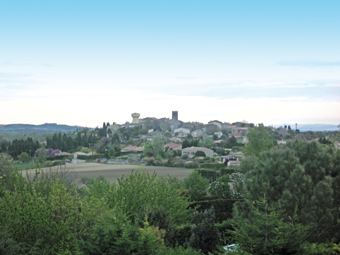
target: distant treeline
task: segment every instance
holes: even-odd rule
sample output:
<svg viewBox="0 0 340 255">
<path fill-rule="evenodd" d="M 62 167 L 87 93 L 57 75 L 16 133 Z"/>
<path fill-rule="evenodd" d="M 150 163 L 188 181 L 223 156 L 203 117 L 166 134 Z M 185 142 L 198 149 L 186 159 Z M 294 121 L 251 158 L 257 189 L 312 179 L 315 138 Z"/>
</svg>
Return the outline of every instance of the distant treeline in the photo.
<svg viewBox="0 0 340 255">
<path fill-rule="evenodd" d="M 20 124 L 16 124 L 4 125 L 0 126 L 0 134 L 4 134 L 4 133 L 8 134 L 27 133 L 32 133 L 34 132 L 38 134 L 43 134 L 59 132 L 72 132 L 77 131 L 84 128 L 84 127 L 77 126 L 59 125 L 55 123 L 47 123 L 40 125 Z"/>
</svg>

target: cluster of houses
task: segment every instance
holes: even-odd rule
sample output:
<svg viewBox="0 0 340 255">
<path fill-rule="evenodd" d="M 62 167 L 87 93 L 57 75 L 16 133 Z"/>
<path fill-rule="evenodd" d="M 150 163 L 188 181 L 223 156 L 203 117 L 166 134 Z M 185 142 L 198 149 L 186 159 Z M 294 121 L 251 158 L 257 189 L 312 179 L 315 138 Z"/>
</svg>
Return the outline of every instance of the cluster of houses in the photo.
<svg viewBox="0 0 340 255">
<path fill-rule="evenodd" d="M 187 155 L 189 159 L 193 157 L 198 150 L 204 152 L 207 157 L 214 157 L 214 153 L 213 150 L 203 147 L 191 147 L 182 149 L 182 143 L 189 135 L 193 138 L 199 138 L 206 135 L 220 139 L 223 135 L 222 129 L 228 130 L 227 139 L 234 136 L 236 138 L 240 137 L 243 138 L 243 143 L 247 142 L 246 136 L 249 129 L 255 125 L 244 122 L 228 123 L 215 120 L 211 121 L 206 124 L 195 122 L 185 122 L 178 120 L 178 112 L 174 111 L 172 114 L 172 118 L 160 118 L 160 119 L 152 117 L 144 118 L 139 118 L 141 114 L 135 113 L 131 115 L 133 119 L 131 123 L 127 122 L 121 125 L 115 124 L 108 126 L 112 134 L 121 128 L 131 128 L 140 125 L 145 128 L 147 122 L 148 124 L 158 128 L 152 128 L 148 129 L 148 134 L 143 135 L 133 138 L 133 140 L 152 141 L 155 136 L 159 135 L 163 137 L 168 143 L 164 145 L 164 149 L 169 148 L 176 151 L 181 151 L 182 156 Z M 121 149 L 122 152 L 143 152 L 143 147 L 129 145 Z M 227 159 L 231 161 L 238 161 L 240 155 L 233 155 Z M 215 145 L 223 141 L 221 140 L 215 140 Z M 228 158 L 221 158 L 222 162 Z"/>
</svg>

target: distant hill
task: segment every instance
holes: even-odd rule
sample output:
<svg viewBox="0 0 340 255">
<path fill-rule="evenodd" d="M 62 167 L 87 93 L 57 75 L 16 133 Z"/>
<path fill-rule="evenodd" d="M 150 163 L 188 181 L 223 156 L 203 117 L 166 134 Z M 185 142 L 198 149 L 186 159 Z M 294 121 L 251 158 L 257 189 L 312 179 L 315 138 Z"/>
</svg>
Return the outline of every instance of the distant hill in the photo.
<svg viewBox="0 0 340 255">
<path fill-rule="evenodd" d="M 338 125 L 322 124 L 298 124 L 297 128 L 302 132 L 311 131 L 338 131 L 339 129 Z M 295 129 L 295 124 L 290 124 L 291 127 L 294 131 Z M 281 126 L 283 127 L 285 125 L 274 125 L 277 127 Z M 289 125 L 288 123 L 287 125 Z"/>
<path fill-rule="evenodd" d="M 78 129 L 83 129 L 87 127 L 76 126 L 60 125 L 59 125 L 55 123 L 47 123 L 40 125 L 22 124 L 18 124 L 0 125 L 0 134 L 4 134 L 5 133 L 9 134 L 24 133 L 32 133 L 34 132 L 38 134 L 61 132 L 65 133 L 66 132 L 72 132 L 77 130 Z"/>
</svg>

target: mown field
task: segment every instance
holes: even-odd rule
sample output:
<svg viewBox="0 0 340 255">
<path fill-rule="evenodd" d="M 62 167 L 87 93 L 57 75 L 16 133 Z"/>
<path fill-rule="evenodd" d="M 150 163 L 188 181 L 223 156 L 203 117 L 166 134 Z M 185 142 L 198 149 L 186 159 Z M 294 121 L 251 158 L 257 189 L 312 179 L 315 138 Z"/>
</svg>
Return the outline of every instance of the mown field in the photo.
<svg viewBox="0 0 340 255">
<path fill-rule="evenodd" d="M 178 177 L 179 179 L 183 179 L 189 175 L 193 170 L 191 169 L 151 166 L 124 165 L 98 164 L 100 163 L 83 163 L 81 164 L 77 164 L 67 165 L 66 168 L 74 175 L 75 181 L 79 185 L 81 178 L 85 177 L 92 178 L 103 176 L 110 181 L 113 182 L 117 181 L 117 178 L 120 178 L 124 175 L 131 174 L 132 170 L 137 171 L 146 171 L 151 174 L 155 171 L 158 177 L 164 177 L 168 175 L 174 177 Z M 34 174 L 36 170 L 33 169 L 21 172 L 25 176 L 27 171 L 28 174 Z M 58 167 L 52 167 L 52 169 L 58 169 Z M 42 170 L 49 170 L 49 168 L 45 168 Z"/>
</svg>

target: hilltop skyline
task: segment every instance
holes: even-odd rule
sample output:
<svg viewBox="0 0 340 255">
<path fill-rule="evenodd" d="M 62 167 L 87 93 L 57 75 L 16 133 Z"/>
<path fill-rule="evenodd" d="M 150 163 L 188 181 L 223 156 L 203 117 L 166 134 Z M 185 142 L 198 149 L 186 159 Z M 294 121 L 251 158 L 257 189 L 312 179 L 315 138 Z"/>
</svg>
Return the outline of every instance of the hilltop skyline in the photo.
<svg viewBox="0 0 340 255">
<path fill-rule="evenodd" d="M 1 4 L 0 13 L 0 79 L 0 124 L 23 123 L 37 124 L 56 123 L 94 127 L 105 121 L 124 123 L 131 120 L 131 112 L 139 112 L 142 117 L 171 117 L 171 111 L 179 110 L 179 119 L 186 121 L 199 121 L 205 123 L 215 119 L 225 122 L 247 121 L 267 125 L 289 123 L 312 124 L 316 123 L 338 125 L 340 121 L 340 32 L 339 1 L 286 1 L 281 3 L 270 1 L 215 2 L 195 1 L 132 1 L 126 2 L 104 1 L 97 3 L 89 1 L 60 1 L 56 2 L 36 1 L 14 1 Z"/>
</svg>

